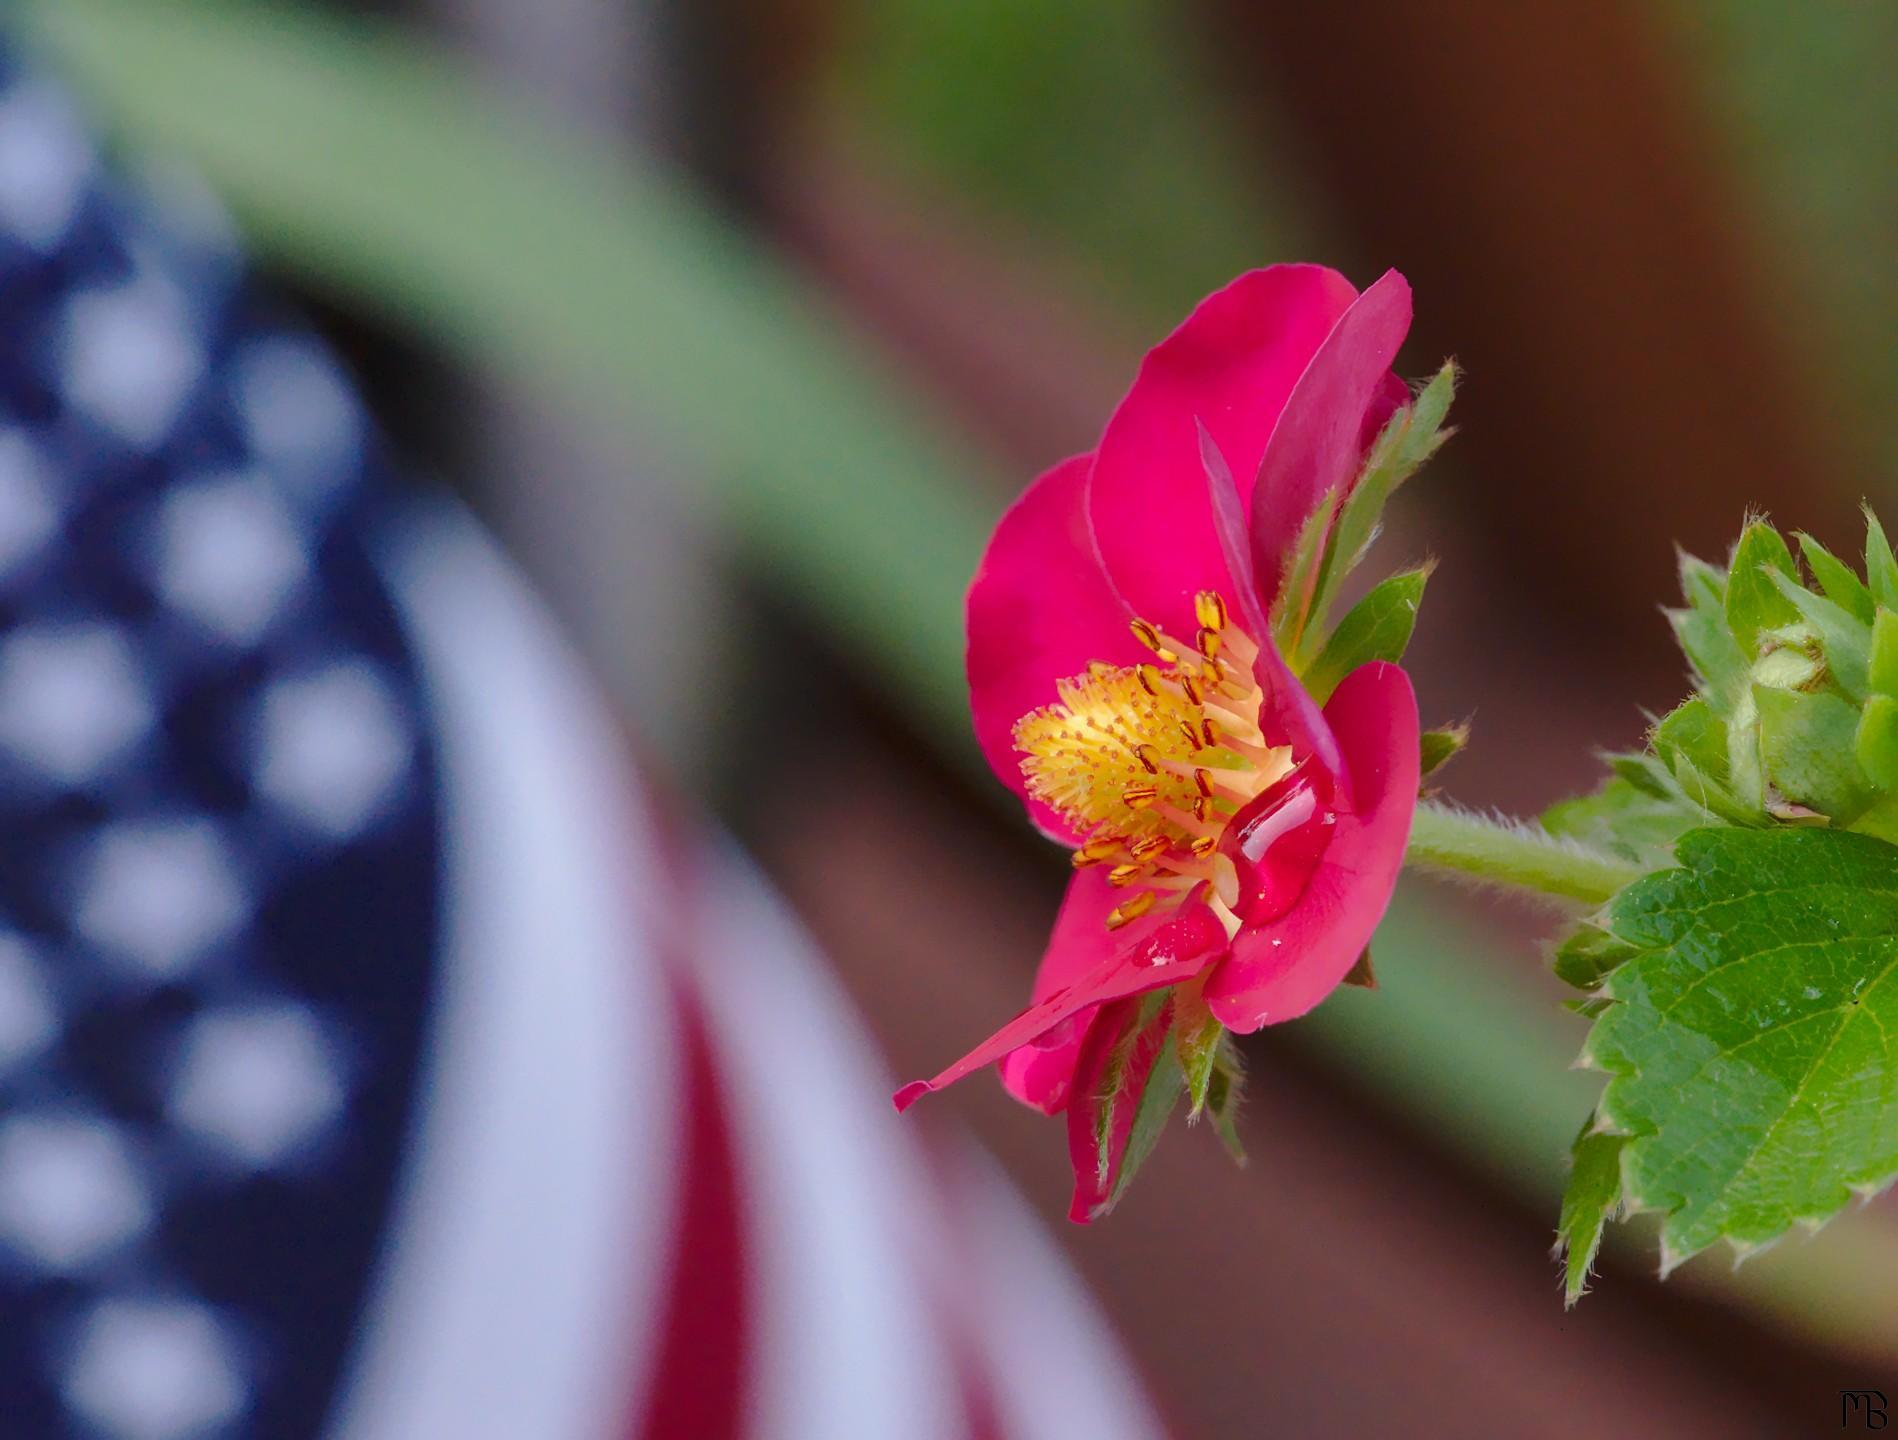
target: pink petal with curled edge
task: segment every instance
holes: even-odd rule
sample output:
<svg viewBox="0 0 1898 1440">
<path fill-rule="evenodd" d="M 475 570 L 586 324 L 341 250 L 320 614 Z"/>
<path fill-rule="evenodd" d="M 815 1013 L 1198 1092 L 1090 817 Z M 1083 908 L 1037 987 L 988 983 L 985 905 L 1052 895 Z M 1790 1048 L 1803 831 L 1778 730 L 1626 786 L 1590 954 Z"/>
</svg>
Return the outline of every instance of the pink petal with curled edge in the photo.
<svg viewBox="0 0 1898 1440">
<path fill-rule="evenodd" d="M 1072 846 L 1079 838 L 1050 808 L 1027 797 L 1013 737 L 1014 725 L 1027 713 L 1057 701 L 1056 680 L 1084 673 L 1090 660 L 1135 665 L 1147 656 L 1126 627 L 1129 616 L 1104 578 L 1088 528 L 1085 495 L 1090 456 L 1066 460 L 1039 477 L 1001 518 L 968 591 L 966 664 L 976 739 L 998 778 L 1023 799 L 1035 823 L 1053 838 Z"/>
<path fill-rule="evenodd" d="M 1232 942 L 1231 954 L 1207 980 L 1205 996 L 1217 1020 L 1243 1033 L 1305 1014 L 1339 985 L 1367 946 L 1389 903 L 1403 859 L 1419 784 L 1419 722 L 1414 693 L 1407 675 L 1396 665 L 1377 661 L 1357 669 L 1342 682 L 1323 712 L 1340 745 L 1352 789 L 1350 810 L 1339 813 L 1336 833 L 1295 908 L 1273 922 L 1241 931 Z"/>
<path fill-rule="evenodd" d="M 1178 634 L 1192 634 L 1192 595 L 1211 587 L 1234 597 L 1240 578 L 1230 574 L 1214 529 L 1196 430 L 1203 424 L 1237 477 L 1254 477 L 1283 406 L 1318 349 L 1357 296 L 1346 278 L 1322 266 L 1282 265 L 1247 273 L 1204 300 L 1175 332 L 1147 355 L 1132 386 L 1105 428 L 1089 483 L 1088 510 L 1101 557 L 1113 586 L 1132 609 Z M 1249 514 L 1250 489 L 1242 483 L 1239 499 Z"/>
<path fill-rule="evenodd" d="M 1253 566 L 1264 602 L 1269 605 L 1283 581 L 1286 559 L 1305 522 L 1329 490 L 1354 484 L 1368 443 L 1403 393 L 1391 375 L 1391 366 L 1412 322 L 1410 286 L 1396 270 L 1389 270 L 1350 305 L 1314 355 L 1282 409 L 1260 461 L 1250 511 Z"/>
<path fill-rule="evenodd" d="M 1171 1020 L 1170 1003 L 1133 1038 L 1119 1084 L 1109 1094 L 1102 1094 L 1108 1060 L 1137 1018 L 1140 1001 L 1136 997 L 1101 1007 L 1079 1052 L 1076 1074 L 1077 1094 L 1086 1099 L 1068 1109 L 1068 1141 L 1075 1183 L 1069 1219 L 1085 1225 L 1105 1212 L 1118 1182 L 1139 1101 L 1164 1045 Z M 1108 1111 L 1107 1170 L 1101 1173 L 1097 1128 L 1103 1106 Z"/>
<path fill-rule="evenodd" d="M 1126 893 L 1108 885 L 1106 865 L 1076 871 L 1071 878 L 1031 992 L 1031 1002 L 1038 1002 L 1081 979 L 1161 922 L 1152 916 L 1116 932 L 1106 929 L 1105 916 Z M 1066 1108 L 1077 1054 L 1094 1012 L 1090 1009 L 1076 1014 L 1003 1058 L 999 1067 L 1003 1084 L 1016 1099 L 1050 1115 Z"/>
<path fill-rule="evenodd" d="M 939 1090 L 1044 1035 L 1070 1017 L 1098 1005 L 1187 979 L 1197 974 L 1226 948 L 1227 939 L 1224 928 L 1206 905 L 1190 901 L 1185 907 L 1162 917 L 1152 929 L 1062 990 L 1058 989 L 1019 1014 L 972 1051 L 932 1079 L 905 1084 L 893 1097 L 897 1110 L 905 1110 L 925 1093 Z"/>
</svg>

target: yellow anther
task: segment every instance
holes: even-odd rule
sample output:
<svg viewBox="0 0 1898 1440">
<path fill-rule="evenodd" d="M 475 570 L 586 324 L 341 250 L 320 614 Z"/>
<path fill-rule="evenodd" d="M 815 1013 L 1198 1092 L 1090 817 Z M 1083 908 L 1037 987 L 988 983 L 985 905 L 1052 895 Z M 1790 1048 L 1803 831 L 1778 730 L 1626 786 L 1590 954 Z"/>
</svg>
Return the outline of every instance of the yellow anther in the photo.
<svg viewBox="0 0 1898 1440">
<path fill-rule="evenodd" d="M 1219 842 L 1217 836 L 1204 836 L 1193 839 L 1189 848 L 1194 857 L 1203 859 L 1212 854 L 1217 848 Z"/>
<path fill-rule="evenodd" d="M 1134 859 L 1145 862 L 1168 849 L 1170 842 L 1165 835 L 1150 835 L 1134 842 L 1128 848 Z"/>
<path fill-rule="evenodd" d="M 1166 648 L 1157 627 L 1143 619 L 1135 618 L 1130 621 L 1130 628 L 1134 636 L 1143 646 L 1157 654 Z"/>
<path fill-rule="evenodd" d="M 1188 722 L 1180 722 L 1180 731 L 1189 748 L 1196 750 L 1202 747 L 1201 732 Z"/>
<path fill-rule="evenodd" d="M 1200 724 L 1201 738 L 1204 748 L 1216 748 L 1219 743 L 1219 732 L 1212 719 L 1208 717 L 1202 717 Z"/>
<path fill-rule="evenodd" d="M 1134 895 L 1111 911 L 1106 920 L 1106 927 L 1111 930 L 1119 929 L 1148 912 L 1154 905 L 1156 898 L 1154 892 L 1150 890 Z"/>
<path fill-rule="evenodd" d="M 1204 823 L 1211 817 L 1211 798 L 1204 794 L 1195 797 L 1192 806 L 1192 812 L 1196 820 Z"/>
<path fill-rule="evenodd" d="M 1135 757 L 1149 774 L 1159 774 L 1159 767 L 1156 762 L 1160 752 L 1153 744 L 1139 743 L 1130 747 Z"/>
<path fill-rule="evenodd" d="M 1202 626 L 1196 634 L 1196 645 L 1199 653 L 1210 661 L 1217 655 L 1219 646 L 1219 632 L 1212 627 Z"/>
<path fill-rule="evenodd" d="M 1205 768 L 1201 767 L 1195 769 L 1193 773 L 1194 782 L 1202 797 L 1209 797 L 1212 793 L 1211 773 Z"/>
<path fill-rule="evenodd" d="M 1139 685 L 1148 695 L 1156 697 L 1161 695 L 1162 673 L 1157 665 L 1144 663 L 1136 667 L 1135 674 Z"/>
<path fill-rule="evenodd" d="M 1106 835 L 1093 837 L 1083 842 L 1071 855 L 1072 864 L 1078 869 L 1103 862 L 1120 852 L 1123 843 L 1119 836 Z"/>
<path fill-rule="evenodd" d="M 1121 793 L 1122 802 L 1129 808 L 1139 810 L 1153 805 L 1158 798 L 1159 792 L 1156 787 L 1148 785 L 1138 785 L 1125 788 Z"/>
<path fill-rule="evenodd" d="M 1203 699 L 1203 693 L 1191 676 L 1181 673 L 1175 677 L 1189 702 L 1194 705 L 1199 705 Z"/>
<path fill-rule="evenodd" d="M 1123 864 L 1113 867 L 1108 873 L 1108 883 L 1115 887 L 1125 887 L 1132 884 L 1146 873 L 1146 866 L 1137 864 Z"/>
<path fill-rule="evenodd" d="M 1195 596 L 1195 614 L 1201 626 L 1214 632 L 1222 631 L 1228 623 L 1228 613 L 1222 597 L 1214 591 L 1200 591 Z"/>
</svg>

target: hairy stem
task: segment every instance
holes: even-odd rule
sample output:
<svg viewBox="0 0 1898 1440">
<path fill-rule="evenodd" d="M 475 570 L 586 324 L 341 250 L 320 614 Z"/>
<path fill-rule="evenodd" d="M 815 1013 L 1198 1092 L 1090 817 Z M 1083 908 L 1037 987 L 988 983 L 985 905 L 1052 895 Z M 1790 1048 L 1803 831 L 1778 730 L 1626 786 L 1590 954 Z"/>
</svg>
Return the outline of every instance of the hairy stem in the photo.
<svg viewBox="0 0 1898 1440">
<path fill-rule="evenodd" d="M 1450 872 L 1491 883 L 1530 890 L 1549 896 L 1588 903 L 1602 903 L 1641 874 L 1639 866 L 1549 835 L 1533 825 L 1498 821 L 1424 801 L 1415 812 L 1405 863 Z"/>
</svg>

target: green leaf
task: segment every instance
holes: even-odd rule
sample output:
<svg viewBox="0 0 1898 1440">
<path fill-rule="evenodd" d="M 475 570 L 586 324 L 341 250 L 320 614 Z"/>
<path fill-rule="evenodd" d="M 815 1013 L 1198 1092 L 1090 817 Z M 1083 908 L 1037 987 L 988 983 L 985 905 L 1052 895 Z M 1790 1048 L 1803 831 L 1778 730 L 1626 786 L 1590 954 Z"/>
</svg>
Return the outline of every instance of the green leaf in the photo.
<svg viewBox="0 0 1898 1440">
<path fill-rule="evenodd" d="M 1554 955 L 1553 970 L 1559 979 L 1579 990 L 1596 990 L 1616 968 L 1639 952 L 1603 927 L 1592 922 L 1584 922 L 1560 944 Z"/>
<path fill-rule="evenodd" d="M 1420 776 L 1427 777 L 1445 765 L 1468 744 L 1470 732 L 1468 725 L 1464 724 L 1422 732 L 1420 745 L 1421 755 Z"/>
<path fill-rule="evenodd" d="M 1796 536 L 1807 564 L 1827 598 L 1865 624 L 1873 622 L 1874 602 L 1870 591 L 1849 566 L 1837 559 L 1810 535 L 1798 531 Z"/>
<path fill-rule="evenodd" d="M 1607 1222 L 1621 1213 L 1621 1157 L 1627 1140 L 1622 1136 L 1594 1132 L 1586 1125 L 1572 1146 L 1572 1166 L 1561 1204 L 1556 1254 L 1565 1258 L 1565 1305 L 1571 1308 L 1586 1291 L 1588 1278 Z"/>
<path fill-rule="evenodd" d="M 1871 782 L 1884 791 L 1898 793 L 1898 698 L 1880 693 L 1870 698 L 1861 712 L 1853 739 L 1853 748 L 1860 767 Z"/>
<path fill-rule="evenodd" d="M 1745 685 L 1749 662 L 1734 639 L 1725 611 L 1726 573 L 1682 551 L 1679 556 L 1680 582 L 1686 606 L 1666 612 L 1683 652 L 1687 655 L 1706 700 L 1723 719 L 1730 716 L 1734 700 Z"/>
<path fill-rule="evenodd" d="M 1898 613 L 1881 608 L 1877 613 L 1873 627 L 1868 667 L 1868 686 L 1871 691 L 1898 697 Z"/>
<path fill-rule="evenodd" d="M 1867 693 L 1871 639 L 1870 628 L 1839 606 L 1776 572 L 1771 578 L 1776 586 L 1822 641 L 1828 673 L 1854 701 L 1862 700 Z"/>
<path fill-rule="evenodd" d="M 1743 1252 L 1773 1240 L 1795 1221 L 1818 1226 L 1856 1194 L 1868 1194 L 1898 1174 L 1898 849 L 1870 837 L 1824 828 L 1782 827 L 1762 830 L 1702 829 L 1680 838 L 1678 868 L 1645 877 L 1611 901 L 1607 923 L 1617 938 L 1642 952 L 1613 970 L 1600 991 L 1614 1001 L 1590 1033 L 1584 1057 L 1612 1077 L 1602 1097 L 1597 1128 L 1628 1135 L 1622 1170 L 1630 1209 L 1661 1211 L 1664 1268 L 1725 1237 Z"/>
<path fill-rule="evenodd" d="M 1748 523 L 1734 552 L 1725 589 L 1725 607 L 1729 628 L 1742 654 L 1749 662 L 1760 653 L 1760 632 L 1793 623 L 1800 613 L 1772 580 L 1774 574 L 1797 582 L 1797 569 L 1785 541 L 1771 525 L 1760 519 Z"/>
<path fill-rule="evenodd" d="M 1898 611 L 1898 561 L 1877 517 L 1867 505 L 1864 511 L 1867 523 L 1866 574 L 1868 585 L 1877 603 L 1889 610 Z"/>
<path fill-rule="evenodd" d="M 1867 808 L 1874 797 L 1868 779 L 1854 756 L 1860 718 L 1859 709 L 1830 692 L 1804 693 L 1758 687 L 1755 697 L 1760 717 L 1761 754 L 1767 778 L 1783 797 L 1847 825 Z"/>
<path fill-rule="evenodd" d="M 1314 699 L 1323 705 L 1346 675 L 1364 663 L 1377 660 L 1400 661 L 1413 633 L 1419 605 L 1432 567 L 1426 566 L 1391 576 L 1372 588 L 1343 618 L 1301 678 Z"/>
</svg>

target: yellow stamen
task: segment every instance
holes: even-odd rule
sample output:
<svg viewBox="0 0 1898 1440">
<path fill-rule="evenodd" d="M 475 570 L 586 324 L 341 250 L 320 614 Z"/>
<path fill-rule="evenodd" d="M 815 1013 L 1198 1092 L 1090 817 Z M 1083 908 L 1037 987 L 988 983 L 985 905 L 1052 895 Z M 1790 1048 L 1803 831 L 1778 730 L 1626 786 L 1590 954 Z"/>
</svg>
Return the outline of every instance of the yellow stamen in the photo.
<svg viewBox="0 0 1898 1440">
<path fill-rule="evenodd" d="M 1148 890 L 1134 895 L 1110 912 L 1106 921 L 1107 928 L 1111 930 L 1120 928 L 1152 910 L 1156 900 L 1155 892 Z"/>
</svg>

